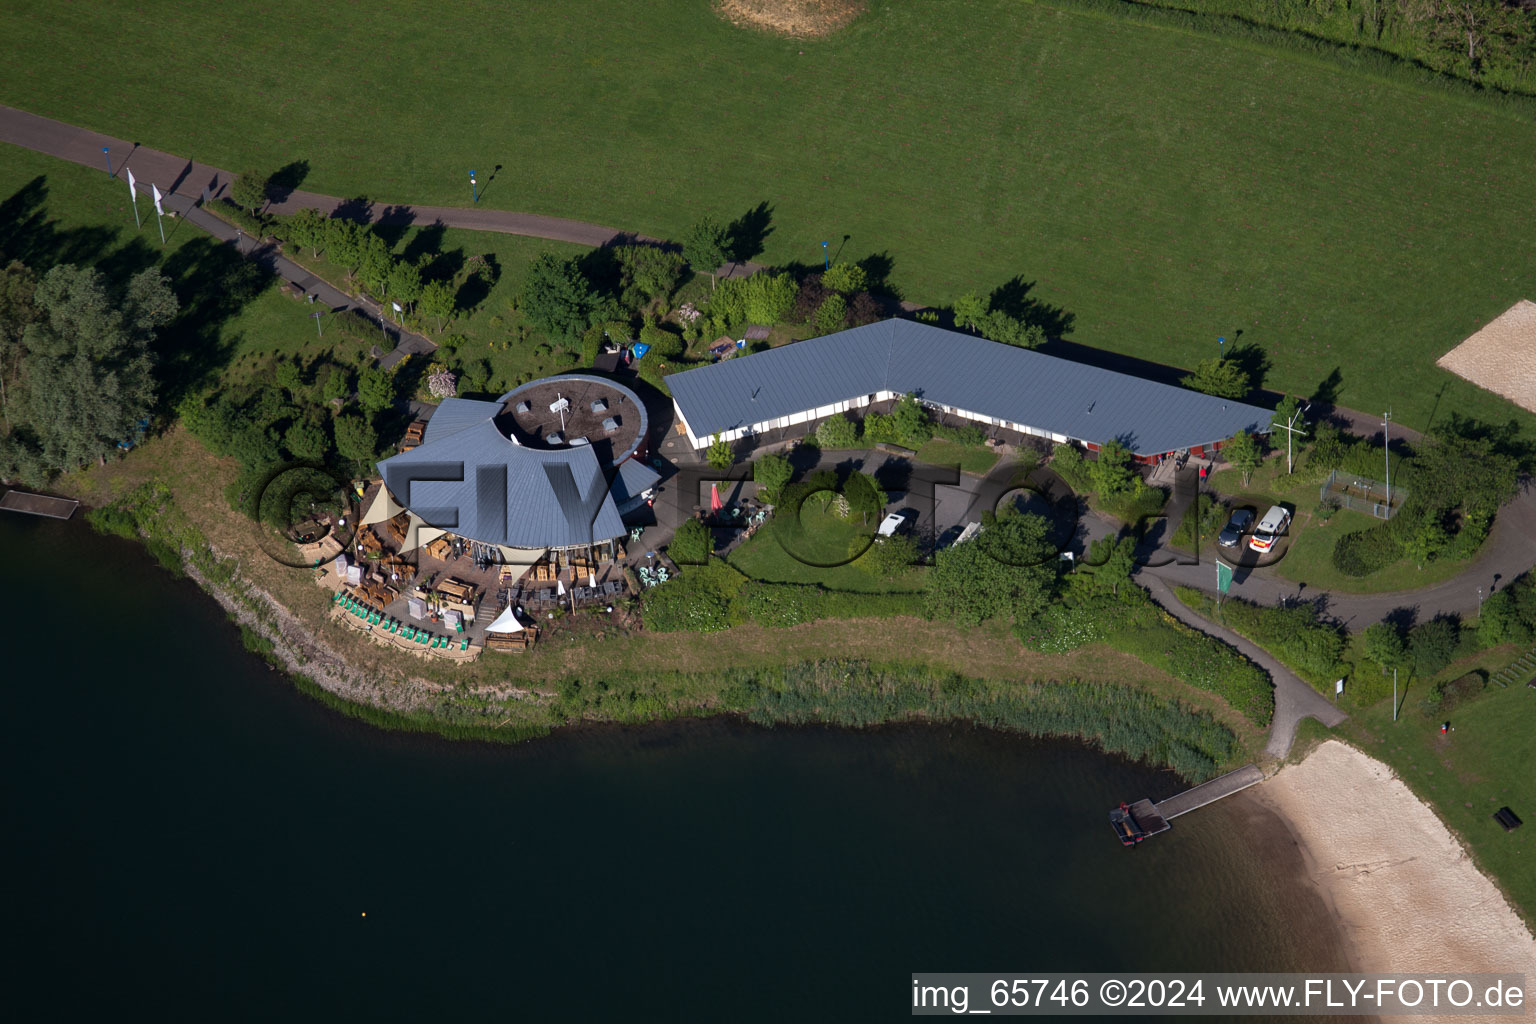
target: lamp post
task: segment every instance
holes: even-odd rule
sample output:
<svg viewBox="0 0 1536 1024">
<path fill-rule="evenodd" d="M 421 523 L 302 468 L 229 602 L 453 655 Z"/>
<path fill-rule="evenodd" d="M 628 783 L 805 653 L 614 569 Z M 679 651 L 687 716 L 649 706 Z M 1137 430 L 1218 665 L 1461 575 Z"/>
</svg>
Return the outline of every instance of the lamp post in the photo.
<svg viewBox="0 0 1536 1024">
<path fill-rule="evenodd" d="M 1310 403 L 1300 407 L 1284 424 L 1276 423 L 1272 425 L 1287 431 L 1287 452 L 1288 476 L 1293 472 L 1293 449 L 1292 445 L 1293 437 L 1297 432 L 1305 435 L 1305 431 L 1295 426 L 1296 420 L 1310 409 Z"/>
<path fill-rule="evenodd" d="M 1224 336 L 1218 336 L 1219 348 L 1219 356 L 1224 359 L 1224 344 L 1225 340 Z"/>
<path fill-rule="evenodd" d="M 824 252 L 824 271 L 829 269 L 828 242 L 823 240 L 822 244 Z"/>
<path fill-rule="evenodd" d="M 1480 586 L 1477 591 L 1478 597 L 1478 617 L 1480 622 L 1481 613 L 1481 609 L 1483 601 L 1483 591 Z"/>
<path fill-rule="evenodd" d="M 103 146 L 101 151 L 103 152 L 109 177 L 115 177 L 115 173 L 113 170 L 110 159 L 109 147 Z"/>
<path fill-rule="evenodd" d="M 470 181 L 472 188 L 472 192 L 473 200 L 476 205 L 478 204 L 478 193 L 476 177 L 476 173 L 472 168 L 469 172 Z"/>
<path fill-rule="evenodd" d="M 1390 483 L 1390 455 L 1389 444 L 1390 408 L 1384 415 L 1384 454 L 1386 478 L 1384 482 L 1386 499 L 1386 510 L 1389 518 L 1391 514 Z"/>
</svg>

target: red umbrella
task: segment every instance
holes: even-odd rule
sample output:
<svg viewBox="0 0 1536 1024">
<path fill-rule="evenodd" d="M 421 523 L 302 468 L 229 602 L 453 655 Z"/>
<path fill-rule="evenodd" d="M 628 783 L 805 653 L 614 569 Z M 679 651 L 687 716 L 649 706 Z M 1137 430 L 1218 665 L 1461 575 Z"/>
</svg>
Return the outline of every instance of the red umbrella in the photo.
<svg viewBox="0 0 1536 1024">
<path fill-rule="evenodd" d="M 718 493 L 718 487 L 716 483 L 711 483 L 711 512 L 717 512 L 723 510 L 723 504 Z"/>
</svg>

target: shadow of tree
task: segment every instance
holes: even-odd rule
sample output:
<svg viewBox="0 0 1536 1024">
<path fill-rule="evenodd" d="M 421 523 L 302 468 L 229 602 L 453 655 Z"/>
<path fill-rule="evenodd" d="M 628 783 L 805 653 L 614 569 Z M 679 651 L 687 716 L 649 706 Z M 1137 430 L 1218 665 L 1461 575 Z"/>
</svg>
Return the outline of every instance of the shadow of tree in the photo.
<svg viewBox="0 0 1536 1024">
<path fill-rule="evenodd" d="M 732 222 L 726 229 L 726 245 L 728 258 L 737 262 L 745 262 L 760 254 L 763 250 L 766 239 L 773 230 L 771 223 L 773 210 L 769 203 L 765 200 Z"/>
<path fill-rule="evenodd" d="M 431 224 L 426 226 L 417 231 L 409 240 L 400 255 L 403 260 L 414 263 L 425 257 L 437 257 L 441 251 L 446 231 L 446 227 L 441 220 L 436 220 Z"/>
<path fill-rule="evenodd" d="M 307 177 L 310 169 L 308 160 L 297 160 L 291 162 L 274 172 L 268 179 L 267 194 L 269 201 L 275 204 L 285 202 Z"/>
<path fill-rule="evenodd" d="M 277 283 L 277 278 L 260 266 L 242 257 L 229 246 L 202 236 L 186 243 L 166 258 L 161 268 L 182 304 L 178 317 L 161 332 L 157 345 L 163 406 L 172 407 L 185 395 L 210 383 L 216 372 L 226 366 L 238 339 L 223 337 L 225 325 L 250 302 Z"/>
<path fill-rule="evenodd" d="M 46 176 L 41 175 L 32 179 L 0 204 L 0 252 L 9 260 L 14 259 L 25 263 L 40 275 L 57 264 L 95 265 L 123 233 L 120 229 L 98 225 L 61 229 L 49 218 L 46 207 L 49 190 Z"/>
<path fill-rule="evenodd" d="M 1020 275 L 998 287 L 991 294 L 988 308 L 1001 311 L 1028 324 L 1040 327 L 1050 339 L 1060 338 L 1070 333 L 1075 322 L 1075 315 L 1058 306 L 1053 306 L 1030 295 L 1037 286 L 1037 282 L 1027 281 Z"/>
<path fill-rule="evenodd" d="M 1342 378 L 1339 366 L 1335 367 L 1313 390 L 1310 399 L 1313 403 L 1325 406 L 1332 406 L 1336 404 L 1339 390 L 1342 383 Z"/>
<path fill-rule="evenodd" d="M 352 220 L 367 223 L 372 222 L 374 202 L 365 196 L 358 196 L 344 200 L 337 205 L 331 216 L 335 218 Z"/>
<path fill-rule="evenodd" d="M 854 264 L 865 272 L 867 280 L 866 288 L 873 294 L 888 296 L 899 301 L 902 297 L 898 288 L 890 279 L 894 266 L 894 259 L 887 250 L 867 255 Z"/>
<path fill-rule="evenodd" d="M 1263 349 L 1252 343 L 1233 346 L 1228 351 L 1225 357 L 1240 368 L 1250 379 L 1250 394 L 1261 389 L 1265 378 L 1272 365 L 1269 357 Z"/>
</svg>

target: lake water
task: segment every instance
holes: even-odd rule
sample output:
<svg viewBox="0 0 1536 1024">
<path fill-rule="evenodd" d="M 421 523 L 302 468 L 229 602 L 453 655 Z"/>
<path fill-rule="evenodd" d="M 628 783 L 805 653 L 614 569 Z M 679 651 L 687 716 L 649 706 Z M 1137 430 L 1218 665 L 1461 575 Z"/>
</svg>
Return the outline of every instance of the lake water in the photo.
<svg viewBox="0 0 1536 1024">
<path fill-rule="evenodd" d="M 1133 852 L 1117 845 L 1104 815 L 1120 798 L 1163 797 L 1182 787 L 1176 777 L 1065 742 L 1038 742 L 962 727 L 765 730 L 726 720 L 630 729 L 587 729 L 511 748 L 384 733 L 324 710 L 240 648 L 238 632 L 192 583 L 170 579 L 138 547 L 83 528 L 0 513 L 0 621 L 5 622 L 4 819 L 11 998 L 27 1019 L 151 1013 L 157 1016 L 446 1019 L 805 1020 L 892 1019 L 907 1015 L 911 971 L 1347 970 L 1341 943 L 1282 825 L 1243 796 L 1196 813 Z"/>
</svg>

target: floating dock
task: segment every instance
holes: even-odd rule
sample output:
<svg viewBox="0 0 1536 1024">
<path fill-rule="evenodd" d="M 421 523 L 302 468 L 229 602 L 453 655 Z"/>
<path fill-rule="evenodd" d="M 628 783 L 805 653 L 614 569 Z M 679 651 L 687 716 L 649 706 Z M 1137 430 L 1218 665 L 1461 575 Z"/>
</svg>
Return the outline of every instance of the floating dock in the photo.
<svg viewBox="0 0 1536 1024">
<path fill-rule="evenodd" d="M 1261 782 L 1264 777 L 1261 770 L 1251 764 L 1208 781 L 1160 802 L 1143 799 L 1110 811 L 1110 820 L 1124 845 L 1134 845 L 1143 839 L 1170 830 L 1170 820 L 1198 809 Z"/>
<path fill-rule="evenodd" d="M 71 517 L 79 505 L 79 501 L 13 490 L 9 490 L 0 499 L 0 509 L 65 520 Z"/>
</svg>

